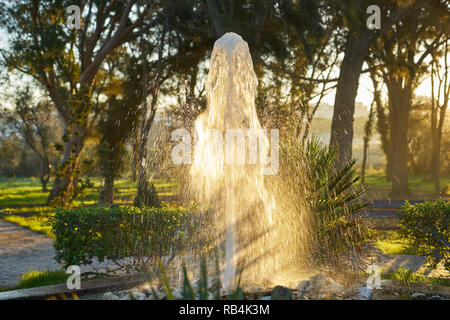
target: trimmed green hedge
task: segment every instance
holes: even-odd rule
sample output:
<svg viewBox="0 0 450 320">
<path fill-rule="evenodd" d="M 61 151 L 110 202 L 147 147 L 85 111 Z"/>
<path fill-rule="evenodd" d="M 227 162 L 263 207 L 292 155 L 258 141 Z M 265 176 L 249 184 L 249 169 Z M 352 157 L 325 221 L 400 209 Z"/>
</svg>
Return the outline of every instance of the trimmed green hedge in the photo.
<svg viewBox="0 0 450 320">
<path fill-rule="evenodd" d="M 443 261 L 445 269 L 450 270 L 450 204 L 441 199 L 434 201 L 428 201 L 412 205 L 408 202 L 402 207 L 402 211 L 400 216 L 400 220 L 402 225 L 401 232 L 404 236 L 412 241 L 415 247 L 420 248 L 427 253 L 430 266 L 435 268 L 440 261 Z"/>
<path fill-rule="evenodd" d="M 58 209 L 55 215 L 50 221 L 55 237 L 54 245 L 56 252 L 56 260 L 66 266 L 71 265 L 90 264 L 95 256 L 101 262 L 107 259 L 117 262 L 125 258 L 131 258 L 134 267 L 142 268 L 156 262 L 159 258 L 176 255 L 182 251 L 186 244 L 191 222 L 190 216 L 186 210 L 180 207 L 142 208 L 127 206 L 109 208 L 93 207 L 66 209 Z"/>
</svg>

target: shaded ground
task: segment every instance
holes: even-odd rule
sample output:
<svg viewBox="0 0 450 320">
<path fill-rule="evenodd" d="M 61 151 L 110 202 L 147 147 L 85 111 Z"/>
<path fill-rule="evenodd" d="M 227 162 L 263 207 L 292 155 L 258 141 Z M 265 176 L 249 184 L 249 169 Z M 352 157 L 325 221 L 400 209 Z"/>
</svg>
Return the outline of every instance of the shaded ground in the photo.
<svg viewBox="0 0 450 320">
<path fill-rule="evenodd" d="M 428 270 L 427 267 L 426 256 L 410 255 L 405 255 L 377 254 L 376 256 L 371 258 L 369 264 L 374 264 L 378 266 L 386 271 L 394 271 L 401 268 L 404 269 L 408 269 L 414 272 L 433 278 L 450 278 L 450 273 L 444 269 L 442 262 L 438 266 L 435 270 Z"/>
<path fill-rule="evenodd" d="M 55 254 L 53 247 L 53 240 L 43 235 L 4 220 L 0 218 L 0 286 L 5 286 L 14 284 L 24 272 L 31 270 L 53 270 L 60 268 L 53 258 Z"/>
</svg>

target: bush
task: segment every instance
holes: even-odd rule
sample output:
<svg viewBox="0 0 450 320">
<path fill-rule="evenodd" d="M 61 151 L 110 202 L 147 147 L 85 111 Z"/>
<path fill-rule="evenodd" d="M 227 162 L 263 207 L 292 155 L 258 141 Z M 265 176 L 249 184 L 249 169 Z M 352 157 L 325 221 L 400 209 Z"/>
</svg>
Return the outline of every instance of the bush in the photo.
<svg viewBox="0 0 450 320">
<path fill-rule="evenodd" d="M 412 205 L 407 201 L 403 207 L 400 216 L 401 228 L 401 232 L 404 236 L 412 241 L 414 246 L 425 251 L 428 256 L 427 259 L 431 268 L 435 268 L 440 261 L 443 261 L 445 269 L 450 270 L 450 204 L 441 199 L 434 201 L 428 201 Z"/>
<path fill-rule="evenodd" d="M 368 230 L 363 219 L 357 214 L 369 204 L 364 199 L 365 188 L 359 183 L 359 178 L 356 173 L 355 161 L 351 161 L 342 168 L 336 168 L 335 162 L 337 155 L 337 148 L 330 148 L 322 143 L 316 136 L 301 144 L 295 136 L 288 136 L 280 146 L 280 165 L 279 176 L 282 180 L 276 184 L 274 190 L 281 189 L 287 196 L 286 201 L 297 206 L 292 209 L 298 212 L 299 219 L 303 219 L 303 227 L 302 233 L 308 232 L 309 249 L 315 262 L 342 266 L 342 260 L 349 261 L 346 257 L 350 251 L 363 248 L 366 243 Z"/>
<path fill-rule="evenodd" d="M 365 243 L 367 235 L 367 228 L 357 213 L 363 210 L 368 204 L 363 198 L 366 189 L 359 183 L 360 176 L 356 175 L 355 159 L 348 163 L 342 168 L 336 168 L 335 163 L 337 156 L 337 149 L 324 146 L 318 138 L 313 138 L 305 144 L 304 152 L 306 167 L 306 172 L 309 188 L 309 202 L 314 215 L 314 234 L 316 238 L 320 256 L 338 255 Z"/>
<path fill-rule="evenodd" d="M 54 245 L 56 252 L 56 260 L 66 266 L 71 265 L 91 264 L 95 256 L 101 263 L 106 259 L 112 260 L 122 267 L 129 269 L 141 271 L 153 264 L 162 257 L 172 257 L 182 251 L 187 241 L 188 230 L 191 223 L 190 217 L 185 209 L 178 207 L 147 208 L 128 207 L 124 206 L 107 208 L 97 207 L 92 207 L 69 209 L 58 209 L 55 216 L 50 219 L 55 239 Z M 123 258 L 128 258 L 125 264 Z"/>
</svg>

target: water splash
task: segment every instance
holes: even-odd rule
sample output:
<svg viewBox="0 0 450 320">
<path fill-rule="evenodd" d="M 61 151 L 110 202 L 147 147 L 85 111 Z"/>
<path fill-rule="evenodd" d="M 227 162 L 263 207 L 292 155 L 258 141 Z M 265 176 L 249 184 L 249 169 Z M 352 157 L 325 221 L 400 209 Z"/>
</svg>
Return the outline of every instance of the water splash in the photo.
<svg viewBox="0 0 450 320">
<path fill-rule="evenodd" d="M 251 155 L 245 154 L 246 160 L 245 164 L 227 161 L 225 154 L 229 145 L 224 148 L 222 138 L 231 130 L 249 130 L 257 133 L 257 142 L 262 146 L 261 150 L 269 150 L 267 136 L 262 132 L 255 106 L 255 99 L 257 88 L 257 78 L 253 69 L 253 64 L 247 43 L 236 33 L 227 33 L 215 42 L 210 63 L 210 68 L 206 82 L 208 107 L 195 121 L 196 140 L 190 174 L 191 187 L 198 201 L 205 207 L 213 208 L 216 213 L 216 227 L 218 231 L 217 241 L 224 244 L 224 256 L 223 281 L 225 288 L 229 289 L 235 284 L 238 266 L 244 264 L 243 281 L 260 284 L 265 281 L 273 282 L 278 281 L 290 272 L 299 269 L 301 264 L 302 220 L 284 204 L 288 202 L 277 197 L 282 192 L 269 192 L 261 173 L 264 167 L 261 161 L 254 163 L 250 159 Z M 255 142 L 248 138 L 244 150 L 236 148 L 231 153 L 235 158 L 253 147 Z"/>
</svg>

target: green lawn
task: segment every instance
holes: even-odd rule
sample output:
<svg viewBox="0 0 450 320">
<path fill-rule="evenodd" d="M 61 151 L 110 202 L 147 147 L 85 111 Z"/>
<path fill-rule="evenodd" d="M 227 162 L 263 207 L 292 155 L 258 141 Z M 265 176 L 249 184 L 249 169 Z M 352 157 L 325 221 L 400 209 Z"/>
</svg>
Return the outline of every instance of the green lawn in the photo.
<svg viewBox="0 0 450 320">
<path fill-rule="evenodd" d="M 381 277 L 385 279 L 396 280 L 401 281 L 406 283 L 413 282 L 418 282 L 433 285 L 445 286 L 450 287 L 450 279 L 446 278 L 430 278 L 420 274 L 414 272 L 409 269 L 399 268 L 398 270 L 386 272 L 382 272 Z"/>
<path fill-rule="evenodd" d="M 18 283 L 7 290 L 13 290 L 36 287 L 52 285 L 65 283 L 70 275 L 63 270 L 47 271 L 48 270 L 39 271 L 33 270 L 28 271 L 30 272 L 23 273 Z"/>
<path fill-rule="evenodd" d="M 374 247 L 380 250 L 384 254 L 389 254 L 396 255 L 400 254 L 409 255 L 419 255 L 422 253 L 414 247 L 410 241 L 404 238 L 396 231 L 373 231 L 371 237 L 374 242 Z"/>
<path fill-rule="evenodd" d="M 368 197 L 373 200 L 378 199 L 387 199 L 390 192 L 391 186 L 391 182 L 387 181 L 384 172 L 373 171 L 366 174 L 365 182 L 368 188 Z M 413 195 L 409 200 L 431 199 L 435 199 L 434 190 L 434 182 L 430 180 L 428 176 L 409 176 L 409 187 L 413 194 Z M 447 190 L 444 196 L 450 198 L 450 177 L 441 177 L 440 184 L 442 190 Z"/>
<path fill-rule="evenodd" d="M 4 219 L 48 236 L 53 237 L 50 226 L 48 224 L 48 218 L 54 214 L 54 208 L 43 206 L 47 199 L 49 192 L 42 192 L 39 179 L 33 178 L 0 178 L 0 216 Z M 132 203 L 136 192 L 136 183 L 124 179 L 116 180 L 115 204 L 128 204 Z M 96 179 L 92 180 L 94 185 L 73 201 L 73 207 L 98 204 L 98 197 L 102 184 L 101 180 Z M 178 191 L 180 185 L 162 180 L 154 180 L 155 187 L 160 197 L 175 195 Z M 51 190 L 51 184 L 47 188 Z"/>
<path fill-rule="evenodd" d="M 15 290 L 28 288 L 32 288 L 51 285 L 64 284 L 67 280 L 70 275 L 63 270 L 50 270 L 52 271 L 45 270 L 39 271 L 35 270 L 31 270 L 22 274 L 19 280 L 15 285 L 4 287 L 0 287 L 0 292 L 5 291 Z M 86 275 L 81 275 L 81 280 L 95 279 L 104 277 L 104 274 L 96 274 L 96 275 L 89 277 Z"/>
</svg>

